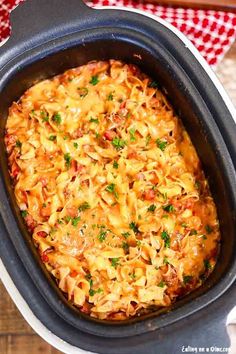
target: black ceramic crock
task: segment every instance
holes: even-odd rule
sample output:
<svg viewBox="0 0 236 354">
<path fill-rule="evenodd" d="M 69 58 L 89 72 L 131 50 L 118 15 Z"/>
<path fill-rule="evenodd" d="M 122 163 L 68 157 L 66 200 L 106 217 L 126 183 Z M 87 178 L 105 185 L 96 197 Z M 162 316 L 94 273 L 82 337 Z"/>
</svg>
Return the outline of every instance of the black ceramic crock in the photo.
<svg viewBox="0 0 236 354">
<path fill-rule="evenodd" d="M 89 8 L 79 0 L 28 0 L 14 11 L 11 17 L 12 29 L 12 36 L 0 50 L 0 131 L 1 135 L 0 148 L 0 224 L 1 228 L 0 255 L 5 266 L 18 289 L 40 321 L 55 334 L 72 344 L 85 349 L 103 353 L 125 353 L 133 347 L 138 354 L 140 346 L 150 344 L 162 334 L 174 327 L 174 322 L 187 327 L 196 315 L 215 301 L 232 285 L 236 277 L 236 254 L 235 250 L 236 238 L 236 178 L 235 174 L 236 156 L 236 128 L 228 108 L 210 77 L 192 53 L 175 33 L 162 24 L 141 14 L 116 9 L 96 10 Z M 104 321 L 92 319 L 79 311 L 68 302 L 42 264 L 20 216 L 14 196 L 7 167 L 7 158 L 3 140 L 5 127 L 9 106 L 22 95 L 24 91 L 38 81 L 58 74 L 69 68 L 85 64 L 91 60 L 104 60 L 110 58 L 117 59 L 136 64 L 145 72 L 160 83 L 182 120 L 196 148 L 203 165 L 217 208 L 222 238 L 219 258 L 215 269 L 201 288 L 179 300 L 172 307 L 121 322 Z"/>
</svg>

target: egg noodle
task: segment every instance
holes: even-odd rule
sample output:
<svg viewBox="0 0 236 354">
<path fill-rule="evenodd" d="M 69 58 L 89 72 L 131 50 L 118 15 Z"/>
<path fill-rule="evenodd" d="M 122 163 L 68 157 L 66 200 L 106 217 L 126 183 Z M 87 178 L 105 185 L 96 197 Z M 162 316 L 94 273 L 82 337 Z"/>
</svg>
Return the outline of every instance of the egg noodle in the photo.
<svg viewBox="0 0 236 354">
<path fill-rule="evenodd" d="M 8 156 L 10 174 L 12 178 L 16 200 L 43 262 L 69 300 L 87 314 L 100 319 L 121 320 L 172 304 L 178 298 L 199 286 L 215 267 L 220 236 L 215 206 L 197 154 L 184 127 L 157 84 L 133 65 L 114 60 L 94 62 L 69 70 L 62 74 L 36 84 L 26 91 L 19 101 L 12 104 L 7 121 L 5 140 Z"/>
</svg>

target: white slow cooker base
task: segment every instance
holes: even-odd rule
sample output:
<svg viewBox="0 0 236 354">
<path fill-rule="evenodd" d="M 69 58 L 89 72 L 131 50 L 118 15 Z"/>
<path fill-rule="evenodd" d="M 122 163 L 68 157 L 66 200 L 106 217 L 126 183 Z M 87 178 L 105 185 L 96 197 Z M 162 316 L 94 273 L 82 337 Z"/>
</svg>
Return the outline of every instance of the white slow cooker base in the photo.
<svg viewBox="0 0 236 354">
<path fill-rule="evenodd" d="M 92 354 L 91 352 L 85 351 L 64 341 L 55 335 L 44 326 L 33 313 L 17 289 L 0 258 L 0 277 L 6 289 L 17 307 L 25 319 L 37 334 L 54 347 L 66 354 Z M 213 71 L 203 57 L 186 36 L 173 26 L 164 20 L 154 15 L 149 14 L 143 11 L 135 9 L 120 7 L 107 6 L 105 7 L 95 7 L 98 9 L 115 9 L 133 12 L 146 16 L 160 23 L 169 29 L 178 36 L 185 45 L 192 53 L 204 69 L 218 90 L 229 110 L 235 122 L 236 122 L 236 111 L 232 103 L 223 87 Z M 236 305 L 228 316 L 226 324 L 236 323 Z"/>
</svg>

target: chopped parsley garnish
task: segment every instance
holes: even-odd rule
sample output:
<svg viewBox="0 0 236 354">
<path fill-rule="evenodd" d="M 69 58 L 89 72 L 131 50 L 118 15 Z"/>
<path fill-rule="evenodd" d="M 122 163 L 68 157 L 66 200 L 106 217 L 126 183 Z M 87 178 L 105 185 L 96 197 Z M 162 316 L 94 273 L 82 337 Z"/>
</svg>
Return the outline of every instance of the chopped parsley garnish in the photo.
<svg viewBox="0 0 236 354">
<path fill-rule="evenodd" d="M 18 141 L 17 139 L 15 146 L 19 148 L 21 148 L 22 144 L 19 139 Z"/>
<path fill-rule="evenodd" d="M 170 264 L 167 257 L 165 256 L 164 255 L 163 264 L 167 265 Z"/>
<path fill-rule="evenodd" d="M 212 233 L 213 229 L 210 225 L 206 225 L 205 228 L 205 229 L 208 234 Z"/>
<path fill-rule="evenodd" d="M 162 140 L 159 139 L 159 137 L 156 141 L 157 147 L 162 151 L 164 151 L 166 148 L 168 143 L 166 141 Z"/>
<path fill-rule="evenodd" d="M 204 234 L 201 236 L 203 240 L 207 240 L 207 236 Z"/>
<path fill-rule="evenodd" d="M 68 140 L 69 137 L 65 135 L 63 138 L 64 140 Z"/>
<path fill-rule="evenodd" d="M 119 264 L 119 258 L 111 258 L 111 264 L 115 269 Z"/>
<path fill-rule="evenodd" d="M 77 150 L 78 147 L 78 143 L 74 142 L 73 145 Z"/>
<path fill-rule="evenodd" d="M 98 240 L 101 242 L 105 241 L 106 237 L 107 231 L 100 231 L 99 235 L 98 236 Z"/>
<path fill-rule="evenodd" d="M 66 216 L 65 215 L 64 220 L 69 223 L 72 219 L 72 217 L 70 216 Z"/>
<path fill-rule="evenodd" d="M 135 273 L 131 273 L 133 274 L 130 274 L 130 276 L 133 280 L 137 278 L 136 277 Z"/>
<path fill-rule="evenodd" d="M 23 210 L 22 209 L 21 214 L 24 219 L 28 214 L 29 213 L 25 210 Z"/>
<path fill-rule="evenodd" d="M 53 116 L 52 120 L 58 125 L 61 124 L 62 120 L 60 113 L 55 113 Z"/>
<path fill-rule="evenodd" d="M 158 283 L 158 287 L 159 287 L 163 288 L 165 286 L 165 282 L 164 281 L 160 281 L 159 285 Z"/>
<path fill-rule="evenodd" d="M 205 269 L 210 270 L 212 267 L 209 260 L 207 259 L 205 259 L 204 262 Z"/>
<path fill-rule="evenodd" d="M 98 294 L 103 292 L 104 291 L 100 288 L 96 289 L 98 290 L 90 289 L 89 291 L 89 295 L 92 296 L 94 296 L 97 292 Z"/>
<path fill-rule="evenodd" d="M 135 134 L 136 130 L 135 128 L 131 128 L 129 131 L 130 136 L 130 140 L 131 142 L 135 142 L 136 140 Z"/>
<path fill-rule="evenodd" d="M 91 208 L 88 202 L 85 202 L 81 204 L 78 209 L 79 209 L 80 212 L 84 211 Z"/>
<path fill-rule="evenodd" d="M 74 217 L 76 218 L 72 218 L 72 224 L 75 228 L 76 227 L 81 219 L 80 217 Z"/>
<path fill-rule="evenodd" d="M 140 247 L 142 243 L 141 243 L 140 239 L 139 241 L 138 239 L 136 243 L 138 247 Z"/>
<path fill-rule="evenodd" d="M 129 244 L 128 243 L 123 241 L 122 244 L 122 248 L 126 251 L 128 251 L 129 247 Z"/>
<path fill-rule="evenodd" d="M 153 81 L 149 83 L 148 86 L 148 87 L 153 88 L 157 88 L 155 89 L 159 88 L 159 83 L 155 81 Z"/>
<path fill-rule="evenodd" d="M 186 223 L 182 223 L 181 226 L 185 228 L 187 227 L 187 224 Z"/>
<path fill-rule="evenodd" d="M 95 132 L 95 136 L 97 139 L 101 137 L 101 135 L 97 132 Z"/>
<path fill-rule="evenodd" d="M 146 146 L 150 143 L 151 137 L 149 134 L 146 138 Z"/>
<path fill-rule="evenodd" d="M 107 192 L 112 193 L 113 193 L 116 198 L 118 198 L 118 194 L 115 189 L 116 187 L 114 183 L 112 183 L 108 185 L 105 189 Z"/>
<path fill-rule="evenodd" d="M 168 204 L 168 205 L 162 207 L 163 210 L 167 212 L 174 212 L 175 210 L 173 205 L 172 204 Z"/>
<path fill-rule="evenodd" d="M 116 150 L 119 150 L 125 147 L 126 143 L 123 139 L 121 139 L 118 137 L 114 137 L 112 141 L 112 144 Z"/>
<path fill-rule="evenodd" d="M 49 135 L 49 140 L 51 141 L 55 141 L 56 140 L 56 136 L 55 135 L 51 135 L 50 137 Z"/>
<path fill-rule="evenodd" d="M 197 179 L 195 182 L 195 186 L 198 190 L 199 188 L 200 190 L 201 184 Z"/>
<path fill-rule="evenodd" d="M 197 235 L 197 231 L 194 229 L 191 230 L 189 235 L 192 236 L 193 235 Z"/>
<path fill-rule="evenodd" d="M 129 225 L 130 229 L 133 230 L 134 233 L 138 233 L 139 231 L 138 226 L 135 222 L 131 222 Z"/>
<path fill-rule="evenodd" d="M 130 233 L 129 232 L 126 232 L 122 233 L 122 235 L 123 236 L 127 239 L 130 235 Z"/>
<path fill-rule="evenodd" d="M 108 101 L 112 101 L 114 97 L 112 92 L 110 93 L 109 94 L 107 98 Z"/>
<path fill-rule="evenodd" d="M 98 76 L 99 75 L 96 75 L 92 76 L 90 81 L 88 82 L 94 86 L 98 84 L 99 81 Z"/>
<path fill-rule="evenodd" d="M 88 88 L 84 87 L 80 88 L 78 88 L 78 92 L 81 98 L 83 98 L 87 96 L 88 92 Z"/>
<path fill-rule="evenodd" d="M 183 275 L 183 281 L 185 285 L 189 283 L 190 281 L 191 283 L 192 278 L 193 277 L 189 275 L 185 275 L 184 277 Z"/>
<path fill-rule="evenodd" d="M 64 158 L 67 169 L 68 168 L 70 167 L 72 158 L 71 157 L 69 153 L 65 153 L 67 154 L 64 154 Z"/>
<path fill-rule="evenodd" d="M 40 114 L 41 117 L 43 122 L 48 122 L 49 121 L 49 117 L 47 112 L 45 111 L 41 111 Z"/>
<path fill-rule="evenodd" d="M 96 118 L 92 118 L 91 116 L 90 121 L 92 123 L 94 123 L 99 124 L 99 120 Z"/>
<path fill-rule="evenodd" d="M 170 247 L 170 238 L 169 234 L 165 231 L 162 231 L 161 233 L 161 237 L 163 241 L 164 239 L 164 246 L 168 248 Z"/>
<path fill-rule="evenodd" d="M 42 206 L 44 208 L 46 208 L 47 204 L 46 206 L 46 203 L 43 203 Z"/>
<path fill-rule="evenodd" d="M 147 211 L 152 212 L 154 212 L 156 208 L 156 205 L 153 204 L 149 206 L 147 210 Z"/>
<path fill-rule="evenodd" d="M 113 164 L 113 168 L 118 169 L 118 165 L 119 166 L 117 161 L 114 161 Z"/>
</svg>

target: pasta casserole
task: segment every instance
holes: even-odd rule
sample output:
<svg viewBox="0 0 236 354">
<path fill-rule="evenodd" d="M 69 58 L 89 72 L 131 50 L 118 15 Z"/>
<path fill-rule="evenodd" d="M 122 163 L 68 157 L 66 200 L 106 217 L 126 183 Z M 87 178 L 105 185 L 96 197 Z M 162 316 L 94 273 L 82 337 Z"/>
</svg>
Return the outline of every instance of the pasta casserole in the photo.
<svg viewBox="0 0 236 354">
<path fill-rule="evenodd" d="M 136 66 L 115 60 L 91 62 L 36 84 L 26 91 L 21 98 L 10 107 L 6 128 L 5 142 L 8 155 L 9 169 L 17 203 L 42 260 L 69 301 L 90 316 L 106 320 L 121 320 L 170 305 L 179 297 L 199 287 L 212 271 L 215 265 L 219 247 L 220 234 L 216 208 L 197 154 L 183 125 L 157 83 L 153 81 Z"/>
</svg>

